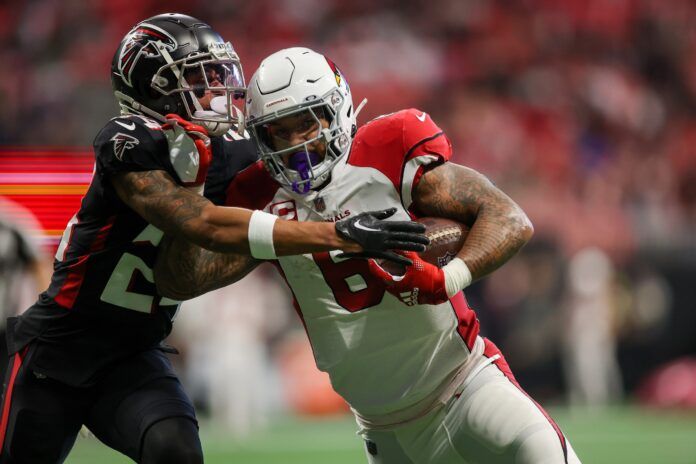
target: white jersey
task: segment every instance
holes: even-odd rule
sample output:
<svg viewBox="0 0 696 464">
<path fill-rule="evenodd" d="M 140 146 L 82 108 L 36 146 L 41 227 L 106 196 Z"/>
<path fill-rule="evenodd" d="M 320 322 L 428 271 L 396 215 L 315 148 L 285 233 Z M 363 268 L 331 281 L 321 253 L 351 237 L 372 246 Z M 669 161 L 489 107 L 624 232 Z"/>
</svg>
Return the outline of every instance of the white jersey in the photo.
<svg viewBox="0 0 696 464">
<path fill-rule="evenodd" d="M 351 406 L 358 415 L 370 418 L 399 417 L 400 411 L 418 412 L 459 377 L 477 344 L 478 322 L 461 293 L 448 302 L 436 306 L 424 305 L 407 307 L 386 291 L 381 281 L 371 275 L 366 261 L 359 259 L 338 259 L 337 251 L 278 258 L 277 266 L 293 292 L 297 308 L 309 336 L 318 368 L 329 374 L 333 387 Z M 411 210 L 413 188 L 422 174 L 424 166 L 446 162 L 451 155 L 451 146 L 447 138 L 425 113 L 415 110 L 406 110 L 379 118 L 363 126 L 357 133 L 348 156 L 334 168 L 330 183 L 319 191 L 301 195 L 283 189 L 268 175 L 260 162 L 239 174 L 228 190 L 228 205 L 264 210 L 285 219 L 303 221 L 335 221 L 361 212 L 397 207 L 393 220 L 408 220 L 418 213 Z"/>
</svg>

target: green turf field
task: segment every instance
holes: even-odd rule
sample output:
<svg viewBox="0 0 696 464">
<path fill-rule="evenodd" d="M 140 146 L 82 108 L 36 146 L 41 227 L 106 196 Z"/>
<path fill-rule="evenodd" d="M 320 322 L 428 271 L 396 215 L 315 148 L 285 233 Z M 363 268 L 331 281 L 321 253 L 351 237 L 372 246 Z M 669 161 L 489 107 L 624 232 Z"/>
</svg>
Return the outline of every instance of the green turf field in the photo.
<svg viewBox="0 0 696 464">
<path fill-rule="evenodd" d="M 585 464 L 629 463 L 634 464 L 696 464 L 696 413 L 660 412 L 627 408 L 613 408 L 594 413 L 586 412 L 571 413 L 563 409 L 550 409 L 551 413 L 570 438 L 576 451 Z M 267 430 L 243 441 L 234 441 L 218 433 L 209 425 L 202 425 L 202 436 L 207 464 L 343 464 L 366 463 L 360 441 L 356 436 L 354 422 L 348 416 L 336 419 L 310 420 L 286 419 L 279 421 Z M 96 439 L 80 439 L 67 461 L 71 464 L 124 464 L 132 461 L 99 444 Z"/>
</svg>

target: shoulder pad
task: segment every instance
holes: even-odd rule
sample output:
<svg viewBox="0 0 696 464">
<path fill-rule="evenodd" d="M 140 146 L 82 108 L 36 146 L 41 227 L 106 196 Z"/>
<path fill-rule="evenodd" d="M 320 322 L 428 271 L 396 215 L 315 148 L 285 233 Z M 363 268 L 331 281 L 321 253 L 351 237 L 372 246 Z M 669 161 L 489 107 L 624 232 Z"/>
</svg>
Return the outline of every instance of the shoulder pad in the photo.
<svg viewBox="0 0 696 464">
<path fill-rule="evenodd" d="M 351 166 L 368 167 L 378 170 L 388 178 L 399 192 L 403 191 L 404 186 L 410 189 L 414 177 L 418 175 L 418 167 L 448 161 L 451 155 L 451 145 L 444 133 L 432 120 L 427 113 L 414 109 L 407 109 L 376 118 L 360 128 L 355 136 L 348 161 Z"/>
<path fill-rule="evenodd" d="M 136 171 L 162 169 L 166 169 L 167 152 L 167 143 L 161 128 L 154 120 L 138 116 L 129 115 L 113 118 L 103 127 L 94 140 L 94 148 L 98 171 L 102 174 L 106 174 L 121 171 Z"/>
<path fill-rule="evenodd" d="M 153 119 L 137 115 L 124 115 L 110 119 L 96 136 L 94 144 L 105 139 L 111 139 L 115 134 L 120 133 L 124 135 L 124 139 L 134 138 L 138 139 L 138 144 L 147 143 L 147 139 L 164 139 L 162 128 L 160 124 Z"/>
</svg>

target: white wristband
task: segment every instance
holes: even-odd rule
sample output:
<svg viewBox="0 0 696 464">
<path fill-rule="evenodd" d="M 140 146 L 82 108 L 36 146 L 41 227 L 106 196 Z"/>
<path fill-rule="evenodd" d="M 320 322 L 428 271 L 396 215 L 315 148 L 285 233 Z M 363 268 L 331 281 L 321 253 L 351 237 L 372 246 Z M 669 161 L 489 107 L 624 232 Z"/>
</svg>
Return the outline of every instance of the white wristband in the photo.
<svg viewBox="0 0 696 464">
<path fill-rule="evenodd" d="M 252 257 L 259 259 L 277 259 L 274 247 L 273 236 L 274 223 L 278 219 L 276 215 L 269 214 L 259 210 L 255 210 L 252 214 L 249 222 L 248 233 L 248 238 L 250 250 Z"/>
<path fill-rule="evenodd" d="M 444 273 L 445 281 L 445 286 L 448 297 L 452 297 L 462 290 L 470 285 L 472 281 L 472 276 L 470 271 L 465 263 L 462 259 L 456 257 L 442 268 Z"/>
</svg>

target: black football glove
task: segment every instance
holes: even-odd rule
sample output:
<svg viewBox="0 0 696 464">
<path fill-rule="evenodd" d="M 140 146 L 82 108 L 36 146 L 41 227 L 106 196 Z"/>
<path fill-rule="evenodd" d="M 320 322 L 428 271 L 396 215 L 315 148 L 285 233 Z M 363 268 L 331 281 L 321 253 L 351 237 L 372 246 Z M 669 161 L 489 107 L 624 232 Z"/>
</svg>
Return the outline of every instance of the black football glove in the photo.
<svg viewBox="0 0 696 464">
<path fill-rule="evenodd" d="M 422 252 L 429 243 L 429 239 L 423 235 L 425 231 L 425 225 L 410 221 L 383 221 L 397 212 L 396 208 L 390 208 L 385 210 L 361 213 L 335 223 L 336 230 L 343 237 L 355 241 L 363 247 L 364 252 L 342 253 L 337 257 L 346 258 L 372 258 L 385 259 L 400 264 L 408 266 L 412 264 L 411 260 L 390 250 L 402 250 Z"/>
</svg>

